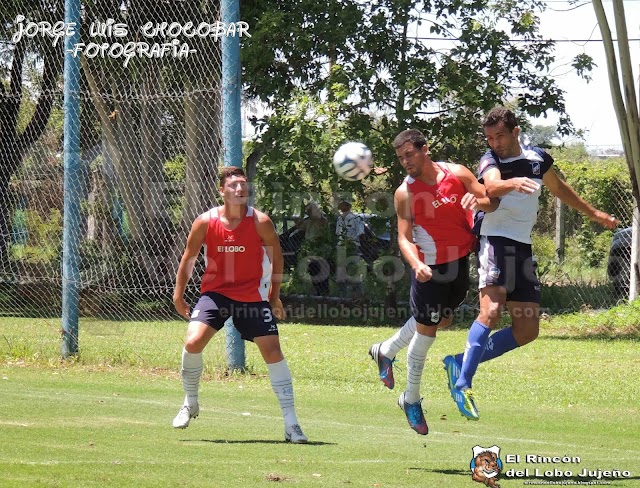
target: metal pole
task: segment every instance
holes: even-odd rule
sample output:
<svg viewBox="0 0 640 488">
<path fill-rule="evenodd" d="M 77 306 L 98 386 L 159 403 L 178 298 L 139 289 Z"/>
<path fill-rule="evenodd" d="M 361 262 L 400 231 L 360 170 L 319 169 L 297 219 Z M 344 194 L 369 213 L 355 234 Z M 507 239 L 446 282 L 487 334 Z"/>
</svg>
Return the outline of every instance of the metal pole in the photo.
<svg viewBox="0 0 640 488">
<path fill-rule="evenodd" d="M 71 55 L 74 46 L 80 40 L 80 0 L 65 0 L 65 23 L 75 25 L 74 34 L 65 38 L 64 83 L 64 204 L 63 231 L 62 304 L 62 356 L 66 357 L 78 354 L 78 294 L 79 272 L 79 238 L 78 234 L 81 212 L 79 199 L 82 182 L 80 150 L 79 89 L 79 79 L 80 59 Z"/>
<path fill-rule="evenodd" d="M 222 36 L 222 83 L 223 97 L 222 101 L 224 162 L 224 166 L 242 166 L 241 100 L 241 90 L 240 41 L 238 35 Z M 246 366 L 245 346 L 238 331 L 233 325 L 233 321 L 230 319 L 225 323 L 226 339 L 227 367 L 232 370 L 236 369 L 244 370 Z M 239 0 L 222 0 L 221 7 L 221 20 L 226 26 L 239 21 Z"/>
</svg>

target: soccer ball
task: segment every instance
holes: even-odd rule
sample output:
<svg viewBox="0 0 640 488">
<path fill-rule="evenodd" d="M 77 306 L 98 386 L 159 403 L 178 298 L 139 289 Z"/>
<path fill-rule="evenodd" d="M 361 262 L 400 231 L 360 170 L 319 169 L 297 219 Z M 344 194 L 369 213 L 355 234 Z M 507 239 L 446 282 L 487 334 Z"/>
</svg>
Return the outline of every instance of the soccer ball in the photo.
<svg viewBox="0 0 640 488">
<path fill-rule="evenodd" d="M 339 176 L 348 181 L 358 181 L 363 179 L 371 172 L 373 165 L 373 160 L 371 151 L 366 145 L 358 142 L 347 142 L 340 147 L 335 153 L 333 159 L 333 165 L 336 172 Z"/>
</svg>

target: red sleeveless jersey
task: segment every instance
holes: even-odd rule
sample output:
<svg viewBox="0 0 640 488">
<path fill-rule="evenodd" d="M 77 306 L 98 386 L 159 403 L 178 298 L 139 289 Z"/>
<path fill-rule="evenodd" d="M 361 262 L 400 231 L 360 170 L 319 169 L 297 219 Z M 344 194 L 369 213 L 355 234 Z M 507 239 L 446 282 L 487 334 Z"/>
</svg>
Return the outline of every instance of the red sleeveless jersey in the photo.
<svg viewBox="0 0 640 488">
<path fill-rule="evenodd" d="M 254 208 L 248 207 L 245 217 L 234 230 L 226 230 L 219 217 L 219 206 L 209 211 L 209 222 L 204 244 L 204 250 L 206 267 L 201 282 L 201 293 L 210 292 L 215 292 L 233 300 L 244 302 L 258 302 L 267 300 L 271 282 L 271 265 L 266 253 L 261 237 L 258 233 L 254 219 Z"/>
<path fill-rule="evenodd" d="M 464 210 L 461 205 L 462 196 L 467 192 L 463 184 L 449 169 L 445 163 L 437 163 L 445 173 L 441 182 L 432 186 L 408 176 L 405 180 L 410 193 L 413 222 L 413 234 L 414 240 L 420 252 L 420 257 L 426 265 L 434 265 L 454 261 L 469 254 L 476 244 L 476 236 L 472 233 L 473 219 L 472 210 Z"/>
</svg>

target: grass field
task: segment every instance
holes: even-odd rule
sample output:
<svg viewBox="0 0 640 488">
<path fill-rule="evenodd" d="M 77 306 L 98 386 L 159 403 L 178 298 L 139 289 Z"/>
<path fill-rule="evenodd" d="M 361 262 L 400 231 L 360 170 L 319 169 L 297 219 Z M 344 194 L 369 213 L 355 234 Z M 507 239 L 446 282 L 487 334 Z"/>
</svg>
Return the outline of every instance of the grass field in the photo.
<svg viewBox="0 0 640 488">
<path fill-rule="evenodd" d="M 85 320 L 81 322 L 81 357 L 74 362 L 57 360 L 60 345 L 57 320 L 0 319 L 0 486 L 237 487 L 267 486 L 382 487 L 475 487 L 468 470 L 473 446 L 500 446 L 504 469 L 499 481 L 503 488 L 539 481 L 580 482 L 595 478 L 579 476 L 582 471 L 629 470 L 625 478 L 601 479 L 616 487 L 640 486 L 639 349 L 637 325 L 618 333 L 583 314 L 544 323 L 542 336 L 532 344 L 481 366 L 474 384 L 482 420 L 473 423 L 461 418 L 449 396 L 440 360 L 445 354 L 459 351 L 466 339 L 466 329 L 441 331 L 427 361 L 422 384 L 430 430 L 429 436 L 420 436 L 410 430 L 396 401 L 405 384 L 404 352 L 398 357 L 395 391 L 386 390 L 377 379 L 376 368 L 366 353 L 370 344 L 388 337 L 394 330 L 387 327 L 339 327 L 281 324 L 282 345 L 293 373 L 298 416 L 311 444 L 295 445 L 284 443 L 281 414 L 255 346 L 247 345 L 249 374 L 224 374 L 224 337 L 216 337 L 205 353 L 205 377 L 201 385 L 201 415 L 184 431 L 175 431 L 170 424 L 182 400 L 178 371 L 184 323 L 114 323 Z M 525 463 L 525 455 L 580 457 L 580 463 Z M 512 468 L 530 472 L 518 478 L 505 476 Z"/>
</svg>

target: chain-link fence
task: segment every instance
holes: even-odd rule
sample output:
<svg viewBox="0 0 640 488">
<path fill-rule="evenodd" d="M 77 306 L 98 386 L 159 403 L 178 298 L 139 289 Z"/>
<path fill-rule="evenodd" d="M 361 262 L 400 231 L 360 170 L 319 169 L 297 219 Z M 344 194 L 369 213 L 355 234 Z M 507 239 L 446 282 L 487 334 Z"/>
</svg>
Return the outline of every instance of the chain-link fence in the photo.
<svg viewBox="0 0 640 488">
<path fill-rule="evenodd" d="M 93 0 L 82 3 L 80 26 L 63 26 L 64 3 L 16 1 L 2 6 L 3 23 L 0 29 L 1 98 L 0 103 L 0 302 L 1 314 L 59 317 L 61 306 L 62 261 L 62 223 L 65 198 L 79 203 L 81 218 L 71 237 L 79 251 L 80 315 L 132 320 L 174 316 L 171 297 L 177 268 L 189 228 L 197 215 L 216 204 L 217 169 L 222 163 L 221 118 L 221 38 L 226 32 L 219 16 L 219 1 L 171 2 Z M 63 48 L 69 29 L 80 29 L 79 41 L 71 49 L 82 66 L 77 81 L 79 102 L 77 127 L 64 127 L 63 87 L 72 80 L 62 80 Z M 73 194 L 63 191 L 63 132 L 69 130 L 79 135 L 79 170 L 69 176 L 78 190 Z M 188 290 L 192 297 L 198 291 L 196 282 Z"/>
<path fill-rule="evenodd" d="M 611 307 L 628 296 L 631 242 L 631 222 L 633 211 L 633 202 L 629 178 L 604 178 L 599 174 L 595 183 L 589 178 L 584 181 L 573 176 L 582 173 L 581 167 L 565 167 L 569 182 L 595 207 L 616 216 L 621 222 L 617 231 L 609 231 L 589 221 L 587 217 L 563 205 L 544 188 L 541 198 L 538 221 L 533 232 L 533 249 L 538 265 L 538 274 L 542 285 L 542 308 L 549 312 L 558 313 Z M 384 307 L 392 304 L 394 314 L 407 306 L 410 284 L 409 271 L 392 244 L 392 218 L 355 213 L 367 225 L 367 233 L 358 244 L 342 241 L 334 230 L 341 216 L 337 208 L 317 219 L 317 224 L 324 232 L 316 232 L 312 239 L 305 239 L 304 225 L 296 218 L 282 224 L 281 242 L 289 275 L 289 279 L 283 289 L 288 296 L 299 299 L 310 296 L 320 297 L 320 301 L 351 303 L 361 301 L 372 307 Z M 466 309 L 478 307 L 477 274 L 474 255 L 472 255 L 471 288 L 464 305 Z M 622 172 L 626 171 L 623 162 L 617 161 Z M 591 170 L 601 163 L 592 163 Z M 307 215 L 306 221 L 314 220 Z"/>
<path fill-rule="evenodd" d="M 65 195 L 63 184 L 63 91 L 62 68 L 64 31 L 58 26 L 64 15 L 61 0 L 43 3 L 21 0 L 1 6 L 4 22 L 0 27 L 0 246 L 0 314 L 60 317 L 62 272 L 62 222 L 65 197 L 80 201 L 81 218 L 75 233 L 80 265 L 80 315 L 118 319 L 176 318 L 171 301 L 176 270 L 190 224 L 197 215 L 215 204 L 216 172 L 222 160 L 221 122 L 221 92 L 221 65 L 220 39 L 225 27 L 219 21 L 218 2 L 84 1 L 79 41 L 73 48 L 82 61 L 77 90 L 80 103 L 76 130 L 80 138 L 80 170 L 72 176 L 78 183 L 78 194 Z M 338 232 L 338 204 L 313 225 L 311 215 L 287 218 L 276 221 L 290 278 L 282 289 L 287 296 L 319 296 L 348 301 L 359 300 L 372 306 L 395 306 L 408 300 L 409 276 L 395 246 L 394 218 L 352 210 L 363 226 L 355 240 Z M 555 311 L 608 307 L 625 296 L 629 280 L 630 230 L 614 234 L 589 223 L 572 210 L 559 211 L 552 198 L 544 193 L 533 241 L 543 287 L 543 306 Z M 632 201 L 628 172 L 599 169 L 601 173 L 582 178 L 584 171 L 565 168 L 568 181 L 594 205 L 620 218 L 622 230 L 631 225 Z M 197 293 L 199 282 L 194 279 L 187 290 L 192 299 Z M 477 292 L 472 289 L 467 300 L 469 307 L 477 304 Z"/>
</svg>

